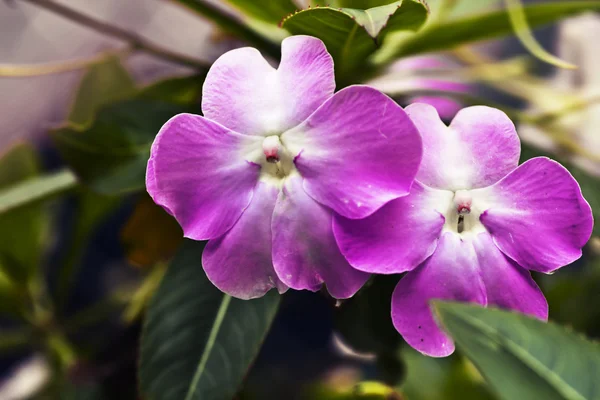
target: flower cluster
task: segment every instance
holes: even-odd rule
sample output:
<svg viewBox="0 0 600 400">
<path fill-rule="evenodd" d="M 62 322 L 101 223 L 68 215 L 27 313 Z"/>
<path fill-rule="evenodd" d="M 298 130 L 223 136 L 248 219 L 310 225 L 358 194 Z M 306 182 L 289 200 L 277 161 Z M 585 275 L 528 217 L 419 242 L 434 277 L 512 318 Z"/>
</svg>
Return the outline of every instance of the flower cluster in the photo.
<svg viewBox="0 0 600 400">
<path fill-rule="evenodd" d="M 452 353 L 454 344 L 436 325 L 429 307 L 430 299 L 449 299 L 507 308 L 547 319 L 547 303 L 527 270 L 549 273 L 577 259 L 590 236 L 593 222 L 590 207 L 582 196 L 578 184 L 564 167 L 546 158 L 535 158 L 518 167 L 520 144 L 513 124 L 503 112 L 485 106 L 462 109 L 447 127 L 432 106 L 416 103 L 404 110 L 391 99 L 368 86 L 350 86 L 335 93 L 333 62 L 321 40 L 297 35 L 283 40 L 281 64 L 275 70 L 255 49 L 245 48 L 227 52 L 213 64 L 203 88 L 202 115 L 178 114 L 164 125 L 153 144 L 147 172 L 147 188 L 154 201 L 175 217 L 189 239 L 209 240 L 201 260 L 208 278 L 221 290 L 242 300 L 261 296 L 271 288 L 319 290 L 324 282 L 332 297 L 347 298 L 356 293 L 372 273 L 389 274 L 406 272 L 392 296 L 392 318 L 397 329 L 411 346 L 434 357 Z"/>
</svg>

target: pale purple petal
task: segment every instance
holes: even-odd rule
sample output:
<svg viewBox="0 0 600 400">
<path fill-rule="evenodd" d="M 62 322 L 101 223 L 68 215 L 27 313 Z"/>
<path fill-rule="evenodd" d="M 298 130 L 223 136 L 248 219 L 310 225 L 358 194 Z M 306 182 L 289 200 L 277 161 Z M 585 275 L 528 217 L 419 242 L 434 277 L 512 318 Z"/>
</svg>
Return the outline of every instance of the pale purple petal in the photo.
<svg viewBox="0 0 600 400">
<path fill-rule="evenodd" d="M 435 108 L 429 105 L 417 103 L 409 106 L 406 110 L 422 135 L 424 152 L 421 166 L 416 178 L 421 182 L 431 187 L 453 190 L 480 188 L 493 184 L 517 167 L 520 154 L 520 143 L 513 123 L 502 111 L 484 106 L 476 106 L 465 108 L 458 112 L 448 128 L 442 121 Z"/>
<path fill-rule="evenodd" d="M 205 272 L 212 283 L 222 291 L 232 296 L 243 299 L 249 299 L 263 296 L 269 290 L 275 287 L 282 294 L 287 288 L 278 278 L 274 270 L 272 260 L 272 245 L 271 224 L 272 216 L 279 191 L 276 187 L 261 182 L 256 187 L 251 203 L 237 222 L 225 235 L 209 241 L 204 251 L 202 260 Z"/>
<path fill-rule="evenodd" d="M 488 233 L 481 233 L 473 238 L 473 245 L 477 254 L 480 271 L 486 290 L 488 306 L 495 306 L 506 309 L 513 310 L 536 317 L 542 320 L 547 320 L 548 314 L 548 305 L 543 294 L 527 270 L 505 256 L 496 246 Z"/>
<path fill-rule="evenodd" d="M 351 86 L 340 91 L 326 102 L 302 124 L 282 135 L 282 141 L 295 158 L 295 165 L 304 179 L 304 188 L 311 197 L 347 218 L 364 218 L 392 199 L 408 194 L 420 162 L 422 151 L 420 135 L 404 111 L 391 99 L 374 89 L 364 86 Z"/>
<path fill-rule="evenodd" d="M 316 202 L 303 191 L 301 177 L 288 178 L 278 199 L 273 216 L 272 228 L 273 236 L 273 262 L 279 278 L 290 288 L 317 291 L 324 282 L 330 294 L 336 298 L 349 298 L 359 290 L 369 277 L 366 273 L 353 269 L 341 254 L 336 244 L 332 230 L 332 211 Z"/>
<path fill-rule="evenodd" d="M 197 240 L 204 240 L 219 237 L 233 226 L 249 203 L 260 172 L 260 165 L 246 161 L 245 157 L 255 147 L 260 148 L 260 139 L 235 133 L 220 125 L 197 115 L 187 114 L 179 114 L 168 121 L 161 129 L 152 146 L 147 172 L 147 190 L 157 204 L 161 206 L 177 219 L 183 230 L 186 237 Z"/>
<path fill-rule="evenodd" d="M 454 352 L 454 344 L 451 338 L 440 329 L 434 319 L 430 305 L 431 299 L 472 302 L 485 305 L 486 301 L 485 289 L 480 276 L 477 258 L 472 243 L 468 241 L 464 241 L 457 235 L 453 233 L 445 233 L 441 237 L 437 248 L 431 257 L 415 270 L 408 272 L 406 276 L 400 280 L 392 296 L 392 317 L 394 325 L 409 345 L 427 355 L 435 357 L 444 357 Z"/>
<path fill-rule="evenodd" d="M 339 216 L 334 216 L 334 231 L 337 242 L 342 252 L 353 267 L 366 272 L 388 274 L 405 272 L 415 268 L 434 252 L 445 221 L 442 213 L 453 198 L 452 192 L 428 188 L 416 181 L 409 195 L 390 202 L 368 217 L 358 220 L 349 219 Z"/>
<path fill-rule="evenodd" d="M 306 36 L 291 36 L 282 41 L 282 59 L 278 69 L 273 69 L 256 49 L 250 48 L 235 49 L 222 55 L 213 65 L 208 74 L 203 87 L 202 109 L 205 116 L 237 132 L 252 135 L 264 135 L 279 134 L 301 123 L 327 99 L 334 94 L 335 84 L 333 61 L 322 42 L 317 38 Z"/>
<path fill-rule="evenodd" d="M 474 199 L 480 198 L 485 207 L 480 219 L 492 236 L 497 246 L 520 265 L 528 269 L 549 273 L 578 259 L 581 255 L 581 249 L 590 238 L 593 226 L 593 219 L 590 206 L 583 197 L 579 186 L 568 170 L 556 162 L 544 157 L 538 157 L 527 161 L 503 179 L 493 186 L 473 192 Z"/>
</svg>

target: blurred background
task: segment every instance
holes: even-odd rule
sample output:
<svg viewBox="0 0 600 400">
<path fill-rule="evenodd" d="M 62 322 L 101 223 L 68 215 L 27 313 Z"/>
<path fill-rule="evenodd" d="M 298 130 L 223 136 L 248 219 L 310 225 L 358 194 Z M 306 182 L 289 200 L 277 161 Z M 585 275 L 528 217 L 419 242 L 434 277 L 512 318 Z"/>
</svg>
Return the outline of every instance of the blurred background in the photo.
<svg viewBox="0 0 600 400">
<path fill-rule="evenodd" d="M 185 110 L 200 113 L 199 98 L 204 75 L 213 60 L 230 49 L 259 43 L 272 50 L 287 33 L 273 18 L 261 17 L 262 10 L 242 1 L 90 0 L 1 0 L 0 5 L 0 267 L 0 400 L 37 399 L 141 399 L 137 375 L 146 307 L 183 240 L 179 225 L 152 202 L 139 183 L 139 165 L 145 165 L 146 153 L 136 154 L 136 148 L 147 145 L 136 132 L 156 125 L 156 119 Z M 360 69 L 339 79 L 337 83 L 368 83 L 387 93 L 403 105 L 416 101 L 432 103 L 448 122 L 463 105 L 486 104 L 502 108 L 516 121 L 523 143 L 523 159 L 544 154 L 564 162 L 579 181 L 596 214 L 600 200 L 600 53 L 595 39 L 600 36 L 600 14 L 570 11 L 565 17 L 547 17 L 531 24 L 538 44 L 562 60 L 577 65 L 577 69 L 559 69 L 527 50 L 512 31 L 473 35 L 475 41 L 394 58 L 383 67 L 366 73 Z M 373 278 L 355 298 L 338 303 L 322 293 L 290 292 L 284 295 L 266 340 L 235 398 L 246 399 L 349 399 L 356 395 L 357 382 L 371 398 L 423 400 L 434 399 L 495 399 L 472 364 L 459 352 L 446 359 L 426 358 L 402 343 L 389 318 L 391 293 L 400 275 Z M 550 319 L 594 339 L 600 336 L 600 239 L 594 237 L 585 249 L 583 259 L 551 276 L 535 276 L 550 304 Z M 503 0 L 429 1 L 430 15 L 426 25 L 466 20 L 476 29 L 474 16 L 504 11 Z M 169 104 L 155 112 L 127 115 L 116 113 L 123 101 L 158 101 Z M 294 1 L 294 9 L 307 8 L 309 1 Z M 277 50 L 266 54 L 277 64 Z M 543 2 L 525 1 L 526 8 Z M 357 9 L 370 2 L 356 0 Z"/>
</svg>

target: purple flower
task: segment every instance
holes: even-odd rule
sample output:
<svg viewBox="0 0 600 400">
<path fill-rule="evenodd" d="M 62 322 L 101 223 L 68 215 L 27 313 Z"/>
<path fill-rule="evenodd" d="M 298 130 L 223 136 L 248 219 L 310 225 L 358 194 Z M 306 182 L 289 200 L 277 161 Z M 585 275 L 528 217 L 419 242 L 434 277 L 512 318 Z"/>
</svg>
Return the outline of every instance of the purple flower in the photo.
<svg viewBox="0 0 600 400">
<path fill-rule="evenodd" d="M 556 162 L 544 157 L 532 159 L 519 166 L 520 143 L 513 124 L 502 111 L 482 106 L 470 107 L 460 111 L 449 126 L 444 125 L 434 108 L 425 104 L 414 104 L 405 109 L 422 134 L 424 150 L 423 161 L 410 195 L 390 202 L 372 215 L 356 222 L 343 217 L 335 217 L 334 232 L 342 252 L 354 267 L 365 272 L 388 274 L 409 271 L 396 287 L 392 300 L 392 316 L 395 327 L 409 344 L 421 352 L 433 356 L 447 356 L 454 351 L 454 343 L 436 324 L 429 306 L 431 298 L 471 302 L 511 309 L 546 320 L 548 312 L 546 300 L 527 270 L 550 273 L 580 257 L 582 247 L 591 236 L 593 221 L 590 207 L 583 197 L 578 184 L 567 170 Z"/>
<path fill-rule="evenodd" d="M 348 87 L 336 93 L 332 59 L 321 40 L 305 36 L 293 36 L 282 42 L 282 59 L 278 69 L 273 69 L 257 50 L 250 48 L 236 49 L 221 56 L 213 65 L 204 84 L 202 106 L 204 116 L 181 114 L 174 117 L 163 126 L 153 144 L 147 172 L 147 189 L 155 201 L 173 215 L 181 225 L 187 238 L 209 241 L 203 255 L 203 265 L 209 279 L 221 290 L 233 296 L 245 299 L 259 297 L 275 286 L 281 293 L 288 288 L 317 291 L 324 282 L 330 294 L 337 298 L 350 298 L 364 283 L 369 275 L 352 268 L 339 251 L 332 230 L 332 218 L 336 213 L 348 218 L 364 218 L 391 200 L 408 194 L 418 169 L 422 154 L 422 142 L 418 131 L 405 112 L 394 101 L 374 89 L 363 86 Z"/>
</svg>

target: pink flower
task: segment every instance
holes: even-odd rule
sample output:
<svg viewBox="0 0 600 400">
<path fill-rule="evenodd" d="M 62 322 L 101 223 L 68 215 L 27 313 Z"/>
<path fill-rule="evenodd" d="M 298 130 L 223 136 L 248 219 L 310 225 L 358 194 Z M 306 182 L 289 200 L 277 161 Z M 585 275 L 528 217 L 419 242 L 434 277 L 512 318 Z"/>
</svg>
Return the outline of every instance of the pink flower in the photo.
<svg viewBox="0 0 600 400">
<path fill-rule="evenodd" d="M 581 257 L 581 249 L 591 236 L 593 221 L 590 207 L 583 197 L 578 184 L 567 170 L 556 162 L 544 157 L 532 159 L 519 166 L 520 142 L 512 122 L 502 111 L 482 106 L 465 108 L 458 113 L 448 128 L 431 105 L 413 104 L 406 109 L 423 136 L 424 154 L 422 163 L 410 195 L 390 202 L 369 217 L 358 221 L 336 216 L 334 223 L 334 232 L 343 254 L 356 269 L 367 272 L 387 274 L 408 272 L 395 289 L 392 300 L 392 317 L 395 327 L 409 344 L 422 353 L 433 356 L 447 356 L 454 351 L 454 343 L 436 324 L 429 306 L 431 298 L 470 302 L 516 310 L 543 320 L 547 319 L 548 307 L 544 297 L 527 270 L 549 273 Z"/>
<path fill-rule="evenodd" d="M 205 116 L 186 114 L 176 115 L 162 127 L 153 145 L 147 171 L 147 189 L 155 201 L 173 215 L 181 225 L 187 238 L 209 241 L 204 251 L 202 263 L 209 279 L 221 290 L 233 296 L 246 299 L 261 296 L 275 286 L 281 293 L 288 288 L 317 291 L 325 282 L 331 295 L 337 298 L 350 298 L 364 283 L 369 275 L 352 268 L 339 251 L 333 235 L 332 218 L 338 214 L 348 218 L 365 218 L 391 200 L 408 194 L 421 161 L 422 143 L 418 131 L 404 111 L 392 100 L 374 89 L 363 86 L 348 87 L 334 94 L 335 86 L 333 61 L 320 40 L 305 36 L 293 36 L 282 42 L 282 59 L 278 69 L 272 68 L 256 49 L 246 48 L 230 51 L 216 61 L 209 72 L 203 88 L 202 110 Z"/>
</svg>

